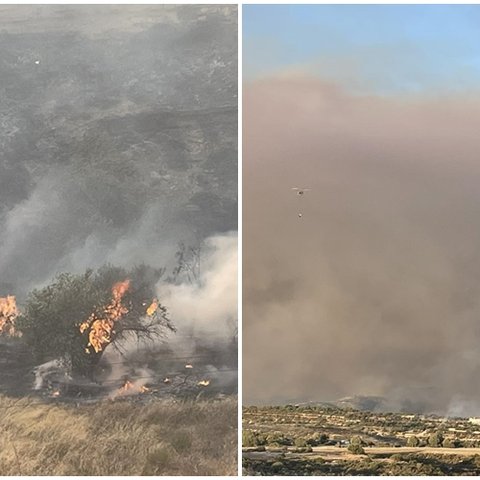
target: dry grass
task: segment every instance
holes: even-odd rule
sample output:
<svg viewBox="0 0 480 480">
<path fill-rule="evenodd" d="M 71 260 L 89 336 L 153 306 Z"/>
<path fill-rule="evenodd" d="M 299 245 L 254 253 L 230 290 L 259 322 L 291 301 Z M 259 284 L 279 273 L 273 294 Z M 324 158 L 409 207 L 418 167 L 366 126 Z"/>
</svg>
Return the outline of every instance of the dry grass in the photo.
<svg viewBox="0 0 480 480">
<path fill-rule="evenodd" d="M 63 405 L 42 405 L 28 399 L 17 400 L 0 396 L 0 474 L 7 475 L 237 475 L 237 398 L 219 401 L 159 402 L 143 405 L 128 401 L 106 402 L 78 407 Z"/>
</svg>

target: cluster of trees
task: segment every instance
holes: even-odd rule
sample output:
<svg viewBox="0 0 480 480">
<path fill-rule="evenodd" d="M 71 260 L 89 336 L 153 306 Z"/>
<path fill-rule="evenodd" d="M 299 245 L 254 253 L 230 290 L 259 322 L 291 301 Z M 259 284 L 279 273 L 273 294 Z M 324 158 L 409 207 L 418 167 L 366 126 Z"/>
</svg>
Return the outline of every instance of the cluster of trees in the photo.
<svg viewBox="0 0 480 480">
<path fill-rule="evenodd" d="M 407 441 L 407 446 L 412 447 L 421 447 L 428 446 L 437 448 L 441 447 L 448 448 L 457 448 L 462 446 L 461 441 L 455 438 L 445 437 L 441 431 L 430 433 L 427 439 L 420 439 L 416 436 L 410 436 Z"/>
<path fill-rule="evenodd" d="M 242 433 L 242 443 L 244 447 L 254 447 L 263 446 L 274 447 L 293 446 L 299 449 L 306 448 L 325 444 L 329 442 L 329 438 L 327 434 L 320 432 L 315 432 L 311 434 L 303 436 L 287 435 L 281 432 L 261 433 L 257 431 L 244 429 Z"/>
</svg>

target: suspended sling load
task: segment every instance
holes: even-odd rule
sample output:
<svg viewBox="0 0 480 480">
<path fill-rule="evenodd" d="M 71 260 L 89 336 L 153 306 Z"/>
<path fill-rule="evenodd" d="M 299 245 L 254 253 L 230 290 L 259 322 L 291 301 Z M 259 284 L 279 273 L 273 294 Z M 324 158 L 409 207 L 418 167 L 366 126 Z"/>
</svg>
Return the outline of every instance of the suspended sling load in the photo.
<svg viewBox="0 0 480 480">
<path fill-rule="evenodd" d="M 292 187 L 291 190 L 295 191 L 297 196 L 301 197 L 307 192 L 311 190 L 308 188 Z M 303 215 L 300 211 L 298 214 L 299 219 L 300 217 L 301 219 Z"/>
</svg>

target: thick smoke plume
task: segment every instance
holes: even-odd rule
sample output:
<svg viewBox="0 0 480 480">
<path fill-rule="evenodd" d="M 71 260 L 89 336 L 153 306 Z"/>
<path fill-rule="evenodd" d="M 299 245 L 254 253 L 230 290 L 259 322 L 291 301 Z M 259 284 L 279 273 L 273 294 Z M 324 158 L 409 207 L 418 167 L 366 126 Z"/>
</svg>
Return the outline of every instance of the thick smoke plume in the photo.
<svg viewBox="0 0 480 480">
<path fill-rule="evenodd" d="M 480 100 L 478 96 L 426 98 L 353 96 L 313 78 L 294 77 L 259 81 L 246 86 L 244 97 L 244 338 L 244 390 L 246 403 L 332 400 L 352 394 L 384 396 L 400 408 L 423 411 L 480 413 L 478 374 L 480 370 L 480 216 L 480 175 L 478 126 L 480 121 Z M 312 188 L 302 197 L 294 195 L 290 187 Z"/>
<path fill-rule="evenodd" d="M 50 284 L 58 273 L 80 274 L 107 264 L 129 270 L 141 264 L 165 270 L 163 279 L 171 278 L 177 265 L 176 254 L 181 244 L 195 248 L 213 235 L 221 235 L 237 229 L 237 6 L 226 5 L 6 5 L 0 7 L 0 76 L 3 80 L 0 98 L 0 129 L 0 297 L 15 295 L 21 312 L 30 291 Z M 120 391 L 124 395 L 144 386 L 137 382 L 160 381 L 163 369 L 178 367 L 171 362 L 163 368 L 164 359 L 177 353 L 166 343 L 149 345 L 126 338 L 124 356 L 109 345 L 103 362 L 92 375 L 102 384 L 101 391 L 113 388 L 113 395 L 128 380 L 133 386 Z M 35 370 L 34 388 L 42 390 L 67 382 L 73 396 L 76 388 L 100 396 L 100 392 L 69 376 L 54 350 Z M 0 385 L 9 384 L 10 378 L 0 377 Z"/>
<path fill-rule="evenodd" d="M 128 267 L 141 263 L 173 269 L 178 243 L 195 244 L 216 233 L 237 229 L 237 10 L 235 6 L 97 5 L 17 5 L 1 7 L 0 36 L 2 51 L 0 70 L 6 93 L 0 99 L 0 113 L 2 157 L 0 161 L 0 295 L 16 294 L 21 304 L 31 289 L 47 284 L 59 272 L 79 273 L 106 263 Z"/>
</svg>

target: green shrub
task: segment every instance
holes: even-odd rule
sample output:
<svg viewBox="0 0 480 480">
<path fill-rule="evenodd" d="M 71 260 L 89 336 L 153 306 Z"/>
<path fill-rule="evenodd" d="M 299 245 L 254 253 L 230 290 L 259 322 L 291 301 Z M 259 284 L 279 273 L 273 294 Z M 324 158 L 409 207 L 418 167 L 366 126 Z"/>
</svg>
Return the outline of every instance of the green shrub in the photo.
<svg viewBox="0 0 480 480">
<path fill-rule="evenodd" d="M 291 445 L 291 440 L 283 435 L 282 433 L 278 432 L 274 432 L 269 434 L 266 436 L 266 444 L 269 445 L 275 446 L 282 445 Z"/>
<path fill-rule="evenodd" d="M 351 443 L 348 447 L 348 451 L 352 453 L 357 455 L 361 455 L 365 454 L 365 452 L 363 448 L 360 444 L 356 443 Z"/>
<path fill-rule="evenodd" d="M 301 437 L 297 437 L 296 439 L 295 437 L 294 445 L 297 447 L 305 447 L 307 446 L 307 442 L 305 438 Z"/>
<path fill-rule="evenodd" d="M 429 446 L 434 447 L 439 447 L 441 446 L 444 439 L 444 438 L 441 432 L 436 432 L 429 435 L 428 442 Z"/>
<path fill-rule="evenodd" d="M 251 447 L 262 446 L 266 444 L 266 441 L 265 436 L 261 435 L 256 432 L 249 430 L 243 430 L 242 435 L 242 445 L 245 447 Z"/>
<path fill-rule="evenodd" d="M 446 448 L 457 448 L 458 444 L 458 442 L 454 439 L 449 438 L 445 438 L 442 443 L 442 446 Z"/>
<path fill-rule="evenodd" d="M 420 445 L 420 441 L 417 436 L 412 436 L 408 438 L 407 442 L 407 446 L 410 447 L 417 447 Z"/>
<path fill-rule="evenodd" d="M 316 446 L 324 444 L 328 441 L 328 437 L 325 433 L 321 433 L 317 432 L 312 435 L 306 439 L 307 444 L 312 446 Z"/>
</svg>

